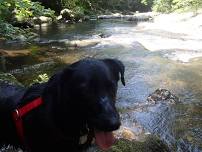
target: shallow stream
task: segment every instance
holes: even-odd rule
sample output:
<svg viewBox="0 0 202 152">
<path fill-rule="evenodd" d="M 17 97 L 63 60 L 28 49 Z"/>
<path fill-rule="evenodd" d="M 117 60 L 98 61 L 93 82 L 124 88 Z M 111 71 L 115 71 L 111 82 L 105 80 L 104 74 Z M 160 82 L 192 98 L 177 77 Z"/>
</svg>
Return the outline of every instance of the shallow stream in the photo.
<svg viewBox="0 0 202 152">
<path fill-rule="evenodd" d="M 122 125 L 131 130 L 138 136 L 150 133 L 157 134 L 169 144 L 173 151 L 186 152 L 194 152 L 202 151 L 202 62 L 201 58 L 197 56 L 202 50 L 187 50 L 183 48 L 163 49 L 152 51 L 146 49 L 147 47 L 142 45 L 141 40 L 167 40 L 169 35 L 169 41 L 181 42 L 181 37 L 178 39 L 177 33 L 171 33 L 159 30 L 151 31 L 142 30 L 136 23 L 123 20 L 101 20 L 69 25 L 70 24 L 53 25 L 45 27 L 39 27 L 35 29 L 41 36 L 41 41 L 68 39 L 73 40 L 79 40 L 96 38 L 101 39 L 99 44 L 92 46 L 80 48 L 76 47 L 72 48 L 67 48 L 56 44 L 44 45 L 24 46 L 20 48 L 10 44 L 2 49 L 6 50 L 24 52 L 28 50 L 33 53 L 21 55 L 15 52 L 14 56 L 0 58 L 3 71 L 10 71 L 23 83 L 28 84 L 40 74 L 46 73 L 50 75 L 56 70 L 66 64 L 68 64 L 85 57 L 107 58 L 116 58 L 120 60 L 125 64 L 126 70 L 125 75 L 126 87 L 119 85 L 117 106 L 122 112 Z M 148 95 L 155 91 L 158 88 L 164 88 L 169 90 L 180 98 L 181 102 L 173 105 L 169 105 L 160 103 L 149 107 L 146 101 Z M 196 56 L 190 60 L 183 61 L 179 58 L 185 54 L 187 56 Z M 156 45 L 164 45 L 159 42 L 155 41 Z M 104 35 L 104 39 L 99 37 L 100 33 Z M 139 125 L 143 126 L 144 129 L 140 129 Z M 195 43 L 201 43 L 197 39 Z M 185 42 L 190 40 L 184 40 Z"/>
</svg>

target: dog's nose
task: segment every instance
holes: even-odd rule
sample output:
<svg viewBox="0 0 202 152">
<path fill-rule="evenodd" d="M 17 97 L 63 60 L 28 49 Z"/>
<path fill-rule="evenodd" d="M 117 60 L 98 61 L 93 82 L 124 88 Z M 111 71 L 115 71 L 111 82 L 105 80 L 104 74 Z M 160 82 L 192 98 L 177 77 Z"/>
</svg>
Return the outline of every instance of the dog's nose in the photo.
<svg viewBox="0 0 202 152">
<path fill-rule="evenodd" d="M 118 118 L 111 118 L 109 124 L 108 122 L 108 126 L 110 130 L 111 131 L 119 129 L 119 128 L 121 124 L 120 119 Z"/>
</svg>

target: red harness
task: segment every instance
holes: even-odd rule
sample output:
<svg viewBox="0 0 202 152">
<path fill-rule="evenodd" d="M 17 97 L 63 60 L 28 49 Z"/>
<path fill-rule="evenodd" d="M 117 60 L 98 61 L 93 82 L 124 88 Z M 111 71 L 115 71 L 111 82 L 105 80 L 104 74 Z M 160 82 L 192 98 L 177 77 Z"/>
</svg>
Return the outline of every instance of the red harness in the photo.
<svg viewBox="0 0 202 152">
<path fill-rule="evenodd" d="M 41 97 L 38 98 L 27 104 L 22 107 L 15 109 L 12 114 L 13 118 L 16 128 L 17 134 L 20 140 L 24 145 L 25 143 L 24 131 L 23 124 L 23 118 L 22 120 L 23 116 L 24 116 L 31 111 L 36 108 L 40 106 L 43 102 Z"/>
</svg>

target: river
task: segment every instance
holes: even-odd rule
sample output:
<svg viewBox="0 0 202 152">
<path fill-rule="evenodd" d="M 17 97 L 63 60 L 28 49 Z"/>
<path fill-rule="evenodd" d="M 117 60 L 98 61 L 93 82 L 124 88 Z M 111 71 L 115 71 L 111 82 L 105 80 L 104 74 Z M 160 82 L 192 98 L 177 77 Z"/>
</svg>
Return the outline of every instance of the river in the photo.
<svg viewBox="0 0 202 152">
<path fill-rule="evenodd" d="M 57 69 L 54 65 L 48 72 L 46 68 L 39 69 L 37 65 L 41 65 L 41 63 L 48 63 L 49 66 L 53 62 L 59 62 L 59 67 L 73 62 L 81 58 L 87 57 L 106 58 L 116 58 L 120 60 L 125 64 L 126 70 L 125 75 L 126 87 L 119 85 L 117 101 L 117 107 L 123 111 L 121 114 L 122 120 L 122 126 L 128 128 L 138 136 L 151 133 L 157 134 L 168 143 L 172 151 L 185 152 L 195 152 L 202 151 L 202 67 L 202 61 L 200 56 L 201 52 L 194 50 L 182 48 L 165 48 L 157 50 L 149 50 L 142 42 L 152 42 L 156 45 L 164 45 L 168 42 L 173 41 L 178 44 L 183 40 L 178 34 L 159 30 L 143 30 L 141 26 L 137 26 L 138 22 L 133 22 L 121 20 L 105 20 L 91 21 L 69 25 L 69 24 L 52 25 L 34 29 L 41 35 L 41 41 L 68 39 L 70 40 L 97 39 L 101 39 L 100 43 L 94 46 L 69 48 L 54 44 L 43 46 L 34 45 L 30 47 L 26 46 L 16 50 L 32 50 L 32 55 L 13 57 L 7 57 L 3 60 L 7 63 L 4 65 L 5 71 L 11 71 L 20 81 L 26 83 L 30 79 L 36 78 L 36 75 L 45 73 L 49 74 Z M 164 88 L 169 90 L 180 98 L 180 103 L 170 105 L 160 103 L 149 107 L 145 99 L 158 88 Z M 35 72 L 31 71 L 32 74 L 26 72 L 32 65 L 36 65 Z M 11 44 L 3 49 L 11 50 L 17 49 Z M 188 56 L 190 60 L 180 60 L 184 56 Z M 104 35 L 104 38 L 98 38 L 100 33 Z M 182 42 L 188 43 L 191 39 L 186 39 Z M 195 43 L 202 43 L 198 40 L 195 40 Z"/>
</svg>

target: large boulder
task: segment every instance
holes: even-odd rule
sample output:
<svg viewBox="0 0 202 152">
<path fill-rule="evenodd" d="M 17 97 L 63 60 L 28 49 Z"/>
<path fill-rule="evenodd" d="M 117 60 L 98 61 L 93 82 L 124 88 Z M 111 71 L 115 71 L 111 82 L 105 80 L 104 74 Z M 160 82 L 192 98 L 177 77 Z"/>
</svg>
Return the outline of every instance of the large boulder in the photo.
<svg viewBox="0 0 202 152">
<path fill-rule="evenodd" d="M 83 20 L 87 20 L 87 18 L 85 18 L 84 13 L 81 9 L 78 8 L 74 10 L 72 10 L 65 8 L 67 9 L 63 9 L 60 13 L 60 14 L 57 18 L 58 21 L 61 21 L 66 23 L 71 22 L 69 23 L 80 22 Z"/>
<path fill-rule="evenodd" d="M 62 18 L 62 20 L 69 21 L 73 20 L 74 16 L 73 11 L 69 9 L 63 9 L 60 13 L 60 14 Z"/>
</svg>

